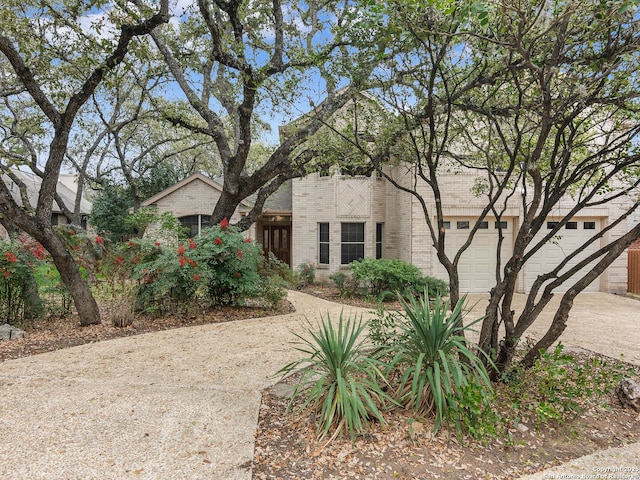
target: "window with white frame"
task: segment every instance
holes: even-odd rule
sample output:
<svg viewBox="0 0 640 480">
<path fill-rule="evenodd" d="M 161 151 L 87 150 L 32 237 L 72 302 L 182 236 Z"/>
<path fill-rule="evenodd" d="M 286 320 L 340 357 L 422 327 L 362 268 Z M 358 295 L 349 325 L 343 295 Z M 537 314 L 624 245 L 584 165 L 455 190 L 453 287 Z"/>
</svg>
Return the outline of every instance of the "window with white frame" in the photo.
<svg viewBox="0 0 640 480">
<path fill-rule="evenodd" d="M 341 264 L 345 265 L 359 259 L 364 258 L 365 242 L 364 228 L 365 224 L 363 223 L 341 223 Z"/>
</svg>

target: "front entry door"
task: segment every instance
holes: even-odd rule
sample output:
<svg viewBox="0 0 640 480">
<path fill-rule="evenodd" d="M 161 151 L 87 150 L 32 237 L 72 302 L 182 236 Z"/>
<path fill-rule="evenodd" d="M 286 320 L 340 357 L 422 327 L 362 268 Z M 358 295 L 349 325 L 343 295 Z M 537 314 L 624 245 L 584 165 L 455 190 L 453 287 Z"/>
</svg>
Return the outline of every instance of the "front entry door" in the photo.
<svg viewBox="0 0 640 480">
<path fill-rule="evenodd" d="M 290 240 L 291 226 L 263 226 L 263 247 L 266 255 L 271 252 L 280 260 L 290 266 Z"/>
</svg>

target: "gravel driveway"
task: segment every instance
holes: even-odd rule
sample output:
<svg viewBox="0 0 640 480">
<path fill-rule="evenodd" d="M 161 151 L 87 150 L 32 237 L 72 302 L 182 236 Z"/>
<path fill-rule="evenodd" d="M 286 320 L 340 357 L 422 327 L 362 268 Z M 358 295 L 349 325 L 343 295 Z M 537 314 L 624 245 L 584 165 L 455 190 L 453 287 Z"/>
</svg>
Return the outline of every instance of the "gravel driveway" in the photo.
<svg viewBox="0 0 640 480">
<path fill-rule="evenodd" d="M 343 307 L 299 292 L 290 292 L 289 298 L 296 308 L 296 313 L 282 316 L 185 328 L 111 340 L 0 363 L 0 479 L 217 479 L 230 480 L 251 478 L 250 466 L 253 454 L 253 442 L 260 402 L 260 391 L 276 382 L 275 371 L 296 357 L 290 345 L 291 330 L 300 331 L 305 318 L 315 321 L 322 311 L 336 318 Z M 610 295 L 597 294 L 579 296 L 564 341 L 615 356 L 623 353 L 626 359 L 640 364 L 640 302 Z M 345 306 L 345 312 L 363 313 L 367 311 Z M 633 466 L 625 456 L 616 465 Z M 598 460 L 599 465 L 608 466 L 607 460 Z M 636 447 L 634 461 L 640 457 Z M 573 469 L 568 473 L 584 473 Z"/>
</svg>

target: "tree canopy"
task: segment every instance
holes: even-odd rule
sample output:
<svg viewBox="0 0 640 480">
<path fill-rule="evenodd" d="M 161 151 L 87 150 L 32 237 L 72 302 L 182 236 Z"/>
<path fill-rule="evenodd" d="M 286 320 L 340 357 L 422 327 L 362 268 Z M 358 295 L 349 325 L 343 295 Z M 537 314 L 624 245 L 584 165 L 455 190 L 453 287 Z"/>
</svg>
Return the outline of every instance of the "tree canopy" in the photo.
<svg viewBox="0 0 640 480">
<path fill-rule="evenodd" d="M 402 2 L 254 0 L 202 0 L 170 10 L 166 0 L 146 5 L 139 1 L 84 4 L 71 0 L 51 3 L 7 1 L 0 16 L 0 170 L 11 178 L 11 168 L 27 167 L 44 180 L 36 205 L 16 201 L 1 183 L 0 214 L 39 240 L 51 253 L 86 323 L 99 318 L 97 307 L 70 256 L 49 223 L 55 188 L 63 162 L 70 161 L 87 181 L 110 183 L 123 179 L 136 209 L 151 182 L 161 186 L 151 172 L 188 172 L 202 170 L 223 175 L 223 193 L 212 209 L 212 223 L 231 216 L 241 201 L 252 195 L 254 207 L 237 225 L 245 230 L 259 217 L 267 197 L 287 181 L 337 160 L 347 172 L 377 171 L 421 204 L 431 240 L 449 277 L 453 301 L 458 300 L 458 264 L 484 219 L 507 216 L 509 204 L 518 203 L 524 212 L 510 258 L 499 258 L 480 343 L 485 350 L 497 352 L 500 365 L 508 365 L 518 340 L 558 288 L 582 269 L 564 263 L 538 279 L 524 313 L 516 319 L 512 307 L 517 278 L 525 263 L 573 216 L 584 209 L 637 198 L 638 179 L 638 37 L 637 0 L 551 2 L 414 0 Z M 443 172 L 475 171 L 477 179 L 472 191 L 485 200 L 466 242 L 456 253 L 447 249 L 440 179 Z M 581 265 L 590 267 L 565 295 L 550 335 L 532 351 L 540 350 L 562 330 L 571 300 L 639 234 L 638 228 L 624 235 L 612 234 L 638 206 L 631 200 L 625 213 L 584 244 L 600 242 L 598 253 Z M 536 236 L 551 212 L 567 197 L 575 204 L 544 237 Z M 393 177 L 384 165 L 401 161 L 412 182 Z M 264 139 L 275 123 L 289 123 L 277 145 Z M 507 332 L 501 340 L 496 332 L 502 324 Z M 425 199 L 436 199 L 434 212 Z"/>
<path fill-rule="evenodd" d="M 512 252 L 505 259 L 502 245 L 506 240 L 502 230 L 495 252 L 497 267 L 479 343 L 487 353 L 492 353 L 500 371 L 508 367 L 521 338 L 558 290 L 564 290 L 552 327 L 523 360 L 530 365 L 542 349 L 549 347 L 563 331 L 573 299 L 613 262 L 640 233 L 640 228 L 625 230 L 627 217 L 638 208 L 639 189 L 638 112 L 639 78 L 634 74 L 640 67 L 640 36 L 636 2 L 524 2 L 520 1 L 487 2 L 481 10 L 443 9 L 430 2 L 411 2 L 385 10 L 386 24 L 380 24 L 380 31 L 389 33 L 387 47 L 392 51 L 373 91 L 392 113 L 376 135 L 376 142 L 359 142 L 360 135 L 350 135 L 347 128 L 336 129 L 335 145 L 341 144 L 344 152 L 361 151 L 361 161 L 375 168 L 399 189 L 411 195 L 421 205 L 433 247 L 449 278 L 452 303 L 459 299 L 459 264 L 484 222 L 513 216 L 512 207 L 521 210 Z M 622 205 L 621 214 L 611 218 L 603 230 L 584 237 L 583 247 L 567 253 L 564 262 L 549 267 L 531 286 L 525 310 L 516 315 L 512 304 L 524 266 L 546 244 L 562 233 L 561 229 L 577 214 L 609 205 Z M 460 248 L 450 249 L 445 224 L 448 191 L 442 175 L 474 171 L 475 184 L 468 186 L 480 201 L 466 241 Z M 591 245 L 600 245 L 592 255 L 582 259 L 580 251 Z M 542 230 L 551 215 L 559 217 L 550 230 Z M 390 171 L 383 167 L 391 160 L 404 167 Z"/>
<path fill-rule="evenodd" d="M 82 324 L 100 323 L 100 312 L 94 299 L 63 239 L 56 233 L 50 223 L 59 174 L 69 146 L 70 133 L 81 111 L 101 83 L 119 69 L 134 39 L 147 34 L 159 25 L 168 21 L 168 0 L 162 0 L 159 6 L 152 7 L 139 3 L 136 8 L 125 11 L 108 2 L 90 5 L 74 2 L 17 2 L 10 0 L 4 3 L 0 19 L 0 59 L 2 111 L 2 153 L 0 168 L 20 190 L 21 203 L 10 194 L 8 183 L 0 182 L 0 214 L 41 243 L 49 252 L 74 301 Z M 10 170 L 25 165 L 42 180 L 36 206 L 32 205 L 25 194 L 26 186 Z M 119 27 L 107 32 L 106 19 L 111 19 Z M 88 29 L 84 28 L 87 19 L 93 19 Z"/>
</svg>

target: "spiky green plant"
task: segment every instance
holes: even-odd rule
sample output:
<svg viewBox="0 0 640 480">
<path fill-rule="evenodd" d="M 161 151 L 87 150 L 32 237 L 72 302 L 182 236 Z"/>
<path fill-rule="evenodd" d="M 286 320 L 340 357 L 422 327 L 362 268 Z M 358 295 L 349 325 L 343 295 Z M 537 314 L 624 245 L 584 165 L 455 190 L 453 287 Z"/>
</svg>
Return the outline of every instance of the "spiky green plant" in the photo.
<svg viewBox="0 0 640 480">
<path fill-rule="evenodd" d="M 366 323 L 360 319 L 344 318 L 341 311 L 336 330 L 329 315 L 321 317 L 321 321 L 316 329 L 309 323 L 304 336 L 297 333 L 296 350 L 304 354 L 303 358 L 291 363 L 280 370 L 282 374 L 299 373 L 300 377 L 291 398 L 290 407 L 298 396 L 304 397 L 301 409 L 309 408 L 316 413 L 317 433 L 320 439 L 326 437 L 329 432 L 333 430 L 332 439 L 346 431 L 353 441 L 356 434 L 363 432 L 373 418 L 385 424 L 380 408 L 390 399 L 381 388 L 380 383 L 384 381 L 379 361 L 368 354 L 369 350 L 364 334 Z"/>
<path fill-rule="evenodd" d="M 435 413 L 435 422 L 434 431 L 438 431 L 445 419 L 452 417 L 459 428 L 456 415 L 447 414 L 461 411 L 459 403 L 463 398 L 462 391 L 472 383 L 487 402 L 493 390 L 489 376 L 482 360 L 468 347 L 462 332 L 478 322 L 476 321 L 464 327 L 462 311 L 465 298 L 462 298 L 449 313 L 449 302 L 444 302 L 440 296 L 436 297 L 432 305 L 426 292 L 418 298 L 400 298 L 404 311 L 400 316 L 401 320 L 398 325 L 399 332 L 396 343 L 392 347 L 393 359 L 390 363 L 388 375 L 395 373 L 399 379 L 397 383 L 396 398 L 399 403 L 412 410 L 417 417 L 425 417 Z"/>
</svg>

